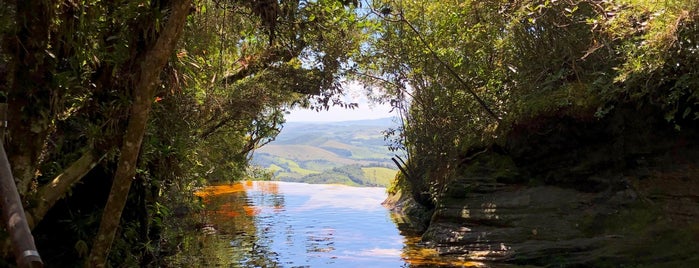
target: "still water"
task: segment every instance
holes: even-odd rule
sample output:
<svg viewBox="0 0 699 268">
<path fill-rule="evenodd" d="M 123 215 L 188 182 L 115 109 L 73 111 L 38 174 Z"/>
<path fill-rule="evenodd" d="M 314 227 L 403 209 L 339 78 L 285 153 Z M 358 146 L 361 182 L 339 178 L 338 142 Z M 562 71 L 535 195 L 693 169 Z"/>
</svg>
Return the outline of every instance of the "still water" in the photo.
<svg viewBox="0 0 699 268">
<path fill-rule="evenodd" d="M 189 266 L 210 267 L 435 267 L 440 266 L 453 267 L 471 266 L 466 263 L 443 262 L 434 252 L 419 245 L 419 237 L 401 234 L 392 220 L 388 210 L 380 204 L 386 198 L 385 188 L 352 187 L 339 185 L 321 185 L 281 182 L 244 182 L 235 184 L 209 187 L 199 193 L 206 203 L 206 218 L 210 224 L 203 228 L 203 233 L 197 242 L 201 248 L 180 261 Z"/>
</svg>

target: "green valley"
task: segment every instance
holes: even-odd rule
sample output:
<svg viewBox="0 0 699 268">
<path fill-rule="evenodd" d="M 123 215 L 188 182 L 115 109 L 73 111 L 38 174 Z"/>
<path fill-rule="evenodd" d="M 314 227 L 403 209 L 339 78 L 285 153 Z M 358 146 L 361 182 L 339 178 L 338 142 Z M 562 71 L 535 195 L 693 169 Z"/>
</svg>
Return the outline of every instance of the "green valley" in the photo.
<svg viewBox="0 0 699 268">
<path fill-rule="evenodd" d="M 290 122 L 285 124 L 284 128 L 274 141 L 257 150 L 254 155 L 251 163 L 274 173 L 274 179 L 285 181 L 315 183 L 330 183 L 360 186 L 387 186 L 394 176 L 397 170 L 390 159 L 392 154 L 388 149 L 382 132 L 396 124 L 391 118 L 337 122 Z"/>
</svg>

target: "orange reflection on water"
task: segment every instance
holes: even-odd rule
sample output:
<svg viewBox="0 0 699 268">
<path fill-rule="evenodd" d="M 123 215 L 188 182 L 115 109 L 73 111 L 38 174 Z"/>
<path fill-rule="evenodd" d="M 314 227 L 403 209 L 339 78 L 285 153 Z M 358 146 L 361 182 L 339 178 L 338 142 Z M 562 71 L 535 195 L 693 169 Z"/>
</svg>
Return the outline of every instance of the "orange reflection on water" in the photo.
<svg viewBox="0 0 699 268">
<path fill-rule="evenodd" d="M 232 184 L 222 185 L 209 186 L 205 188 L 194 193 L 197 196 L 204 198 L 217 195 L 228 194 L 233 193 L 244 192 L 248 189 L 252 187 L 252 185 L 248 186 L 240 183 L 236 183 Z"/>
<path fill-rule="evenodd" d="M 279 194 L 279 185 L 274 182 L 261 181 L 257 182 L 251 181 L 244 181 L 242 182 L 237 182 L 232 184 L 216 185 L 206 187 L 194 193 L 197 196 L 204 198 L 211 196 L 243 192 L 248 190 L 253 189 L 267 193 L 274 194 Z"/>
<path fill-rule="evenodd" d="M 228 217 L 237 217 L 241 215 L 241 214 L 235 211 L 227 210 L 218 210 L 216 211 L 211 211 L 218 215 Z"/>
<path fill-rule="evenodd" d="M 213 210 L 209 211 L 217 215 L 228 217 L 237 217 L 243 215 L 237 211 L 236 211 L 231 208 L 222 208 L 218 210 Z M 259 213 L 259 209 L 256 208 L 251 206 L 243 206 L 243 210 L 245 215 L 248 216 L 255 216 Z"/>
<path fill-rule="evenodd" d="M 217 215 L 227 217 L 236 217 L 241 215 L 239 212 L 235 211 L 235 210 L 230 203 L 226 203 L 218 206 L 218 208 L 209 211 Z"/>
<path fill-rule="evenodd" d="M 243 206 L 243 210 L 244 210 L 246 215 L 249 216 L 254 216 L 258 214 L 259 214 L 260 210 L 257 208 L 253 206 Z"/>
<path fill-rule="evenodd" d="M 279 192 L 279 185 L 277 182 L 263 181 L 259 181 L 255 183 L 257 187 L 256 189 L 265 193 L 272 194 L 278 194 Z M 251 188 L 253 187 L 253 182 L 251 181 L 246 181 L 245 183 Z"/>
<path fill-rule="evenodd" d="M 211 197 L 216 196 L 238 193 L 243 193 L 252 189 L 271 194 L 279 194 L 279 188 L 278 184 L 270 182 L 262 182 L 244 181 L 231 184 L 229 184 L 208 186 L 196 192 L 195 195 L 204 199 L 207 204 Z M 236 203 L 225 203 L 219 205 L 216 210 L 209 210 L 217 215 L 232 217 L 237 217 L 241 215 L 240 210 L 241 206 Z M 246 216 L 255 216 L 260 213 L 260 209 L 254 206 L 242 205 L 242 210 Z M 275 210 L 282 210 L 284 206 L 278 205 L 280 206 L 275 206 Z M 233 207 L 234 204 L 237 207 Z"/>
</svg>

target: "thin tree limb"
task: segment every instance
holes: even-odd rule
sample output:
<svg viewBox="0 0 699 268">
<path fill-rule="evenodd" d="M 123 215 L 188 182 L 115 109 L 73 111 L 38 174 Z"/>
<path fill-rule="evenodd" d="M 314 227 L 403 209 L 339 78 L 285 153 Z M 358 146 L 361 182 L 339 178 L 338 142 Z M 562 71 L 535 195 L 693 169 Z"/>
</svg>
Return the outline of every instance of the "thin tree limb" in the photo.
<svg viewBox="0 0 699 268">
<path fill-rule="evenodd" d="M 501 122 L 501 118 L 495 114 L 495 113 L 483 100 L 476 92 L 471 89 L 468 85 L 453 68 L 441 59 L 431 47 L 418 30 L 400 13 L 400 21 L 406 24 L 418 37 L 421 43 L 427 48 L 430 53 L 442 66 L 446 68 L 451 75 L 460 83 L 464 86 L 464 87 L 474 98 L 478 102 L 482 109 L 486 111 L 487 114 L 499 123 Z"/>
<path fill-rule="evenodd" d="M 417 101 L 420 105 L 424 107 L 424 104 L 411 93 L 402 85 L 392 82 L 384 78 L 370 74 L 362 72 L 354 71 L 348 71 L 350 72 L 357 75 L 363 76 L 386 83 L 390 84 L 398 88 L 401 92 L 406 94 L 412 98 L 412 99 Z"/>
</svg>

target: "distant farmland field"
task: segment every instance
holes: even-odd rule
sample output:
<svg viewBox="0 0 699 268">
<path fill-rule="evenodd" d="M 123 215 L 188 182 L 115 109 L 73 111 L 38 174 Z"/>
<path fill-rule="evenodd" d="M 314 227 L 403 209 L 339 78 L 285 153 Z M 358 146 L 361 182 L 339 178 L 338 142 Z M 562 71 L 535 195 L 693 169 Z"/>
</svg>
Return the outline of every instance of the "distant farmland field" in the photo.
<svg viewBox="0 0 699 268">
<path fill-rule="evenodd" d="M 362 186 L 386 186 L 393 178 L 397 171 L 390 158 L 394 155 L 388 149 L 384 140 L 382 132 L 395 124 L 392 119 L 385 119 L 324 123 L 287 123 L 282 131 L 275 141 L 257 150 L 253 156 L 252 164 L 265 168 L 273 172 L 276 180 L 316 183 L 338 183 Z"/>
</svg>

